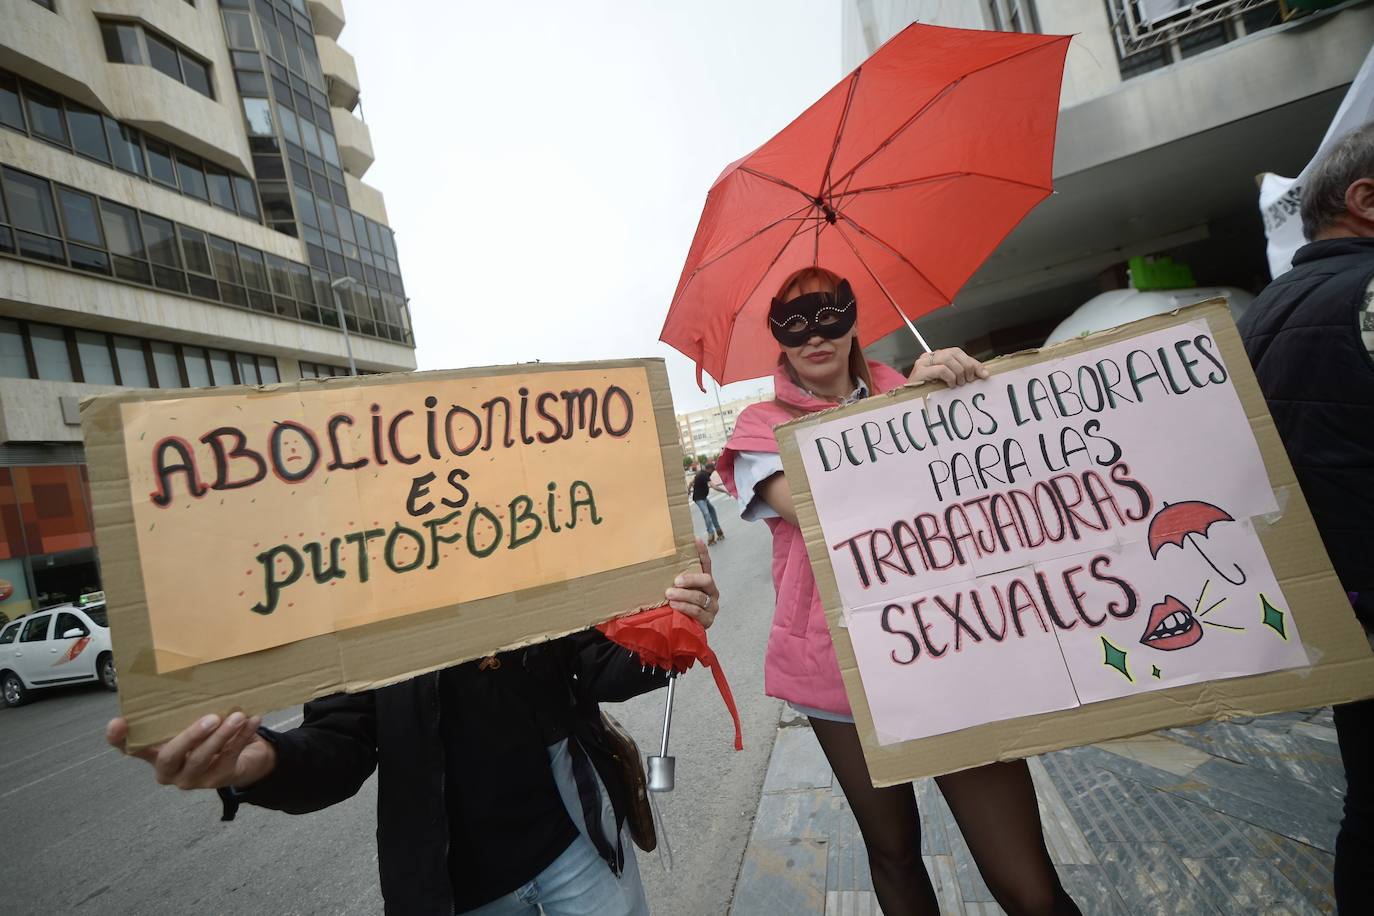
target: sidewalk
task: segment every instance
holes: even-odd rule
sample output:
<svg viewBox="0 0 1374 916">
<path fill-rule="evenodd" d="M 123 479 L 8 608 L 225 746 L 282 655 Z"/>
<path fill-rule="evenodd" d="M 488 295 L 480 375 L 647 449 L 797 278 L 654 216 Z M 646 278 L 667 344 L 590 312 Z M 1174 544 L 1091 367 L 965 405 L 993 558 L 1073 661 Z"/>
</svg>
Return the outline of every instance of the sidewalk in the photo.
<svg viewBox="0 0 1374 916">
<path fill-rule="evenodd" d="M 1334 909 L 1331 886 L 1332 857 L 1345 782 L 1329 709 L 1270 716 L 1245 722 L 1213 723 L 1053 753 L 1031 760 L 1050 854 L 1066 886 L 1085 914 L 1123 916 L 1143 914 L 1331 913 Z M 806 721 L 785 708 L 732 905 L 733 916 L 875 916 L 879 914 L 858 829 Z M 923 821 L 922 852 L 944 914 L 999 914 L 932 779 L 919 781 L 916 788 Z"/>
</svg>

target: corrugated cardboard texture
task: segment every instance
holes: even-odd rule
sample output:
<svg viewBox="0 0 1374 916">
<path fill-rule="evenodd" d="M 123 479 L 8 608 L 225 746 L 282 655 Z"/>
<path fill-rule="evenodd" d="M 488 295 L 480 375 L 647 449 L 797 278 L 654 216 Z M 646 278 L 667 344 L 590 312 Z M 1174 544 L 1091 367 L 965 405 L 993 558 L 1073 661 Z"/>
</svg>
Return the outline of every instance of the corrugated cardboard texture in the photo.
<svg viewBox="0 0 1374 916">
<path fill-rule="evenodd" d="M 242 710 L 254 714 L 293 705 L 318 696 L 380 686 L 503 649 L 540 642 L 586 628 L 614 616 L 661 603 L 663 590 L 677 573 L 696 565 L 693 534 L 682 477 L 678 432 L 663 361 L 646 359 L 573 364 L 541 364 L 294 382 L 259 390 L 299 392 L 303 398 L 328 386 L 362 387 L 502 375 L 533 378 L 542 373 L 600 369 L 641 368 L 647 372 L 675 552 L 671 556 L 566 581 L 441 607 L 301 640 L 290 644 L 159 674 L 156 664 L 130 486 L 121 405 L 131 402 L 223 396 L 225 388 L 164 392 L 131 391 L 89 399 L 81 407 L 99 550 L 120 683 L 120 707 L 130 722 L 130 747 L 135 749 L 167 739 L 204 714 Z"/>
<path fill-rule="evenodd" d="M 961 770 L 995 761 L 1017 759 L 1054 750 L 1209 720 L 1229 719 L 1350 701 L 1374 695 L 1374 656 L 1333 571 L 1224 301 L 1210 300 L 1175 313 L 1150 318 L 1043 349 L 1001 357 L 986 365 L 992 376 L 1195 320 L 1205 318 L 1219 347 L 1260 449 L 1271 486 L 1279 493 L 1282 516 L 1270 526 L 1257 526 L 1266 555 L 1297 620 L 1312 663 L 1310 668 L 1184 686 L 1081 706 L 1075 709 L 991 723 L 948 734 L 883 746 L 878 745 L 848 632 L 843 626 L 839 593 L 798 447 L 796 432 L 819 422 L 871 409 L 871 402 L 811 415 L 778 427 L 780 450 L 873 783 L 879 787 Z M 880 397 L 909 400 L 945 387 L 938 382 L 898 389 Z"/>
</svg>

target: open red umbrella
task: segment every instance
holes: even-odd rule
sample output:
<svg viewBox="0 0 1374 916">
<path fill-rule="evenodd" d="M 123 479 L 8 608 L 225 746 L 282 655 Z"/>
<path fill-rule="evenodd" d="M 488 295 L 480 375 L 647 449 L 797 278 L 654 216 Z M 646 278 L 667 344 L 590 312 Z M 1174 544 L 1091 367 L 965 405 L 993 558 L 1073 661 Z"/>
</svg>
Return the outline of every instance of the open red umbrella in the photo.
<svg viewBox="0 0 1374 916">
<path fill-rule="evenodd" d="M 901 32 L 761 148 L 727 167 L 712 186 L 660 338 L 693 360 L 721 384 L 767 375 L 775 366 L 777 348 L 765 325 L 769 303 L 784 277 L 805 266 L 820 265 L 848 278 L 860 304 L 859 341 L 866 344 L 926 313 L 946 305 L 1012 228 L 1052 190 L 1052 162 L 1061 81 L 1069 37 L 954 29 L 915 24 Z"/>
<path fill-rule="evenodd" d="M 739 715 L 728 684 L 717 658 L 709 646 L 705 629 L 693 619 L 665 605 L 614 619 L 597 627 L 609 639 L 635 653 L 643 664 L 675 673 L 684 673 L 697 661 L 710 668 L 722 698 L 733 719 L 735 731 L 734 749 L 742 751 L 742 735 Z"/>
</svg>

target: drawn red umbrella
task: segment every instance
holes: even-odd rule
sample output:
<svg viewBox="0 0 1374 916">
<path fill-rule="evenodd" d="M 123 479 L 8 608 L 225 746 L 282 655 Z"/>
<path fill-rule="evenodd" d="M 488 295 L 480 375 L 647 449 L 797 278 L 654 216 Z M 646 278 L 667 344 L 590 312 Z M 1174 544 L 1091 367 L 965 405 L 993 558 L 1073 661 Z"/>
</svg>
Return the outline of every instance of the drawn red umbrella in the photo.
<svg viewBox="0 0 1374 916">
<path fill-rule="evenodd" d="M 911 320 L 948 304 L 1000 242 L 1034 206 L 1052 193 L 1052 166 L 1062 75 L 1069 37 L 956 29 L 914 24 L 902 31 L 763 146 L 729 166 L 712 185 L 660 338 L 696 362 L 699 385 L 703 370 L 722 384 L 771 374 L 779 351 L 765 324 L 771 298 L 784 278 L 800 268 L 819 264 L 848 279 L 859 303 L 859 341 L 864 345 L 906 325 L 924 345 Z"/>
<path fill-rule="evenodd" d="M 636 654 L 642 663 L 676 674 L 687 672 L 697 660 L 711 669 L 716 685 L 733 720 L 735 731 L 734 747 L 742 751 L 742 733 L 739 715 L 730 688 L 716 656 L 709 646 L 705 629 L 691 618 L 664 605 L 602 623 L 597 628 L 609 639 Z M 668 719 L 671 709 L 671 704 L 665 719 L 664 752 L 666 756 Z"/>
<path fill-rule="evenodd" d="M 1206 538 L 1209 527 L 1218 522 L 1234 522 L 1234 518 L 1218 507 L 1202 501 L 1185 501 L 1172 504 L 1166 503 L 1151 521 L 1148 532 L 1148 543 L 1152 558 L 1156 557 L 1160 549 L 1168 543 L 1182 548 L 1189 542 L 1215 572 L 1232 585 L 1242 585 L 1246 580 L 1245 572 L 1236 564 L 1232 564 L 1239 579 L 1234 579 L 1218 568 L 1203 550 L 1196 538 Z"/>
</svg>

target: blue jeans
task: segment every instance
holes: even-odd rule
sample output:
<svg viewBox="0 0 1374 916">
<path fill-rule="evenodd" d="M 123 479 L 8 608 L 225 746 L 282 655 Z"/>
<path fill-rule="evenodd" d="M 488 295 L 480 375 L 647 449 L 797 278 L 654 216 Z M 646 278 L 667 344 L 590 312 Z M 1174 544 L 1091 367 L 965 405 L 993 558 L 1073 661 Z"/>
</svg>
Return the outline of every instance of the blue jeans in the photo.
<svg viewBox="0 0 1374 916">
<path fill-rule="evenodd" d="M 707 534 L 710 535 L 713 531 L 717 534 L 722 534 L 722 532 L 714 506 L 710 503 L 709 498 L 694 501 L 704 520 Z"/>
<path fill-rule="evenodd" d="M 573 843 L 551 864 L 530 881 L 513 892 L 468 912 L 472 916 L 538 916 L 541 912 L 547 916 L 648 916 L 649 910 L 639 873 L 632 840 L 627 829 L 620 834 L 625 860 L 621 875 L 617 878 L 586 834 L 585 820 L 572 770 L 571 757 L 565 740 L 549 748 L 550 762 L 561 797 L 579 833 Z M 614 813 L 607 794 L 597 779 L 602 805 L 602 823 L 606 837 L 615 837 Z"/>
</svg>

